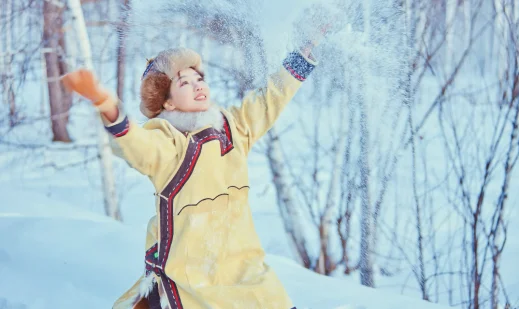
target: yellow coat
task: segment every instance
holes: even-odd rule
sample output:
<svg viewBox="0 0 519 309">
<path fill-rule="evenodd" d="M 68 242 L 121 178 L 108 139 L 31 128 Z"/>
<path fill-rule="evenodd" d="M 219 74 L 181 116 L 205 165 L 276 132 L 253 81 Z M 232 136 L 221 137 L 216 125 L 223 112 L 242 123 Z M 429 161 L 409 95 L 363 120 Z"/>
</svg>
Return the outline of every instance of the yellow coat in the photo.
<svg viewBox="0 0 519 309">
<path fill-rule="evenodd" d="M 254 226 L 248 199 L 249 188 L 247 158 L 253 144 L 269 130 L 285 106 L 292 98 L 314 66 L 313 62 L 299 53 L 291 53 L 285 60 L 281 69 L 270 77 L 266 86 L 250 93 L 244 100 L 241 106 L 222 111 L 225 122 L 223 131 L 208 127 L 184 135 L 163 119 L 151 119 L 142 128 L 125 118 L 117 123 L 107 126 L 107 130 L 115 136 L 115 149 L 131 166 L 149 177 L 156 190 L 156 215 L 149 222 L 146 242 L 145 273 L 114 305 L 113 309 L 148 308 L 147 301 L 142 287 L 151 275 L 158 288 L 163 308 L 212 309 L 288 309 L 294 307 L 281 283 L 271 268 L 263 262 L 265 254 Z"/>
</svg>

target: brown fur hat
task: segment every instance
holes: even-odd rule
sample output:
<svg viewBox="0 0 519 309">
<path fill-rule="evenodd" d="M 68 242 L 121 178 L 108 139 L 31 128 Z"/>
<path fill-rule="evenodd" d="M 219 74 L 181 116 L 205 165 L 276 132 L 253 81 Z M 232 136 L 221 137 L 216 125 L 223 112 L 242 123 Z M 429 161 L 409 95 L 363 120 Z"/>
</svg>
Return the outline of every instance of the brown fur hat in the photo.
<svg viewBox="0 0 519 309">
<path fill-rule="evenodd" d="M 191 49 L 183 48 L 175 48 L 162 51 L 155 58 L 148 60 L 147 66 L 145 72 L 143 73 L 140 91 L 141 98 L 140 109 L 143 114 L 149 118 L 155 118 L 163 109 L 163 105 L 169 97 L 171 81 L 174 77 L 178 77 L 179 71 L 189 68 L 193 69 L 203 76 L 202 64 L 200 55 Z"/>
</svg>

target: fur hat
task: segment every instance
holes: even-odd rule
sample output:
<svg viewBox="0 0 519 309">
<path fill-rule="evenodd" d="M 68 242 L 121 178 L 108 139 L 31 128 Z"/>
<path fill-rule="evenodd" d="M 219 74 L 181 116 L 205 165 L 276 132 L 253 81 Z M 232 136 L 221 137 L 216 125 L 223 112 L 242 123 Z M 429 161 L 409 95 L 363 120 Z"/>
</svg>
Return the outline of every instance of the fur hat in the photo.
<svg viewBox="0 0 519 309">
<path fill-rule="evenodd" d="M 162 51 L 154 58 L 148 60 L 147 65 L 142 77 L 140 92 L 141 97 L 140 110 L 147 118 L 153 118 L 160 114 L 163 109 L 163 105 L 168 98 L 172 79 L 178 76 L 179 71 L 189 68 L 193 69 L 203 76 L 202 64 L 200 55 L 191 49 L 183 48 L 175 48 Z"/>
</svg>

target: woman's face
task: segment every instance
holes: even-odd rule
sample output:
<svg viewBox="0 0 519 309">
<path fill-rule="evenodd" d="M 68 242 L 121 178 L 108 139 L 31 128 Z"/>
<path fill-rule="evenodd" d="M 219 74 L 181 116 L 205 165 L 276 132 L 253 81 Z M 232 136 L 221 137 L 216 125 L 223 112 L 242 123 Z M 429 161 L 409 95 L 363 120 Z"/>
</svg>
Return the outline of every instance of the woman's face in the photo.
<svg viewBox="0 0 519 309">
<path fill-rule="evenodd" d="M 177 77 L 173 78 L 170 89 L 170 97 L 163 105 L 164 109 L 169 111 L 176 110 L 187 112 L 195 112 L 206 111 L 210 106 L 210 90 L 203 77 L 195 70 L 191 68 L 188 68 L 180 71 Z"/>
</svg>

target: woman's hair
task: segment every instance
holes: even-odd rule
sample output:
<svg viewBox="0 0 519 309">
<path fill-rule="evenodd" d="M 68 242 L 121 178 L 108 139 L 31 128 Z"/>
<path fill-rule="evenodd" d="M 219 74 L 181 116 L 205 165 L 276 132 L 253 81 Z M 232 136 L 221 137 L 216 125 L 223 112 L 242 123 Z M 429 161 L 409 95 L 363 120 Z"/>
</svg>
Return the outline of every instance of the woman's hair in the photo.
<svg viewBox="0 0 519 309">
<path fill-rule="evenodd" d="M 146 68 L 141 79 L 142 80 L 140 90 L 141 99 L 140 108 L 141 112 L 148 118 L 153 118 L 160 114 L 163 109 L 163 105 L 169 97 L 171 82 L 175 77 L 178 77 L 179 72 L 184 69 L 191 68 L 198 72 L 202 76 L 204 76 L 200 55 L 191 49 L 183 48 L 175 48 L 162 51 L 154 58 L 148 60 Z"/>
</svg>

